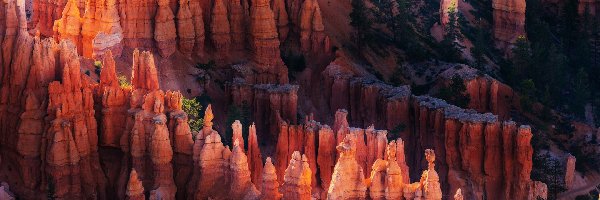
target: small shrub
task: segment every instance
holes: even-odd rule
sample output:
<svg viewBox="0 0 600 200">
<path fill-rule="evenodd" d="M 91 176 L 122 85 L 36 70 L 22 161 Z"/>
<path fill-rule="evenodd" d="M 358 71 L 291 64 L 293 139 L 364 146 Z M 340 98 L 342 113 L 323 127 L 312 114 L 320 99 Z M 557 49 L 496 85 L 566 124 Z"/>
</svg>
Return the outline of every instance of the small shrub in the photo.
<svg viewBox="0 0 600 200">
<path fill-rule="evenodd" d="M 128 89 L 132 88 L 132 84 L 128 81 L 126 76 L 124 75 L 119 75 L 117 78 L 118 81 L 121 88 L 130 88 Z"/>
<path fill-rule="evenodd" d="M 182 108 L 184 112 L 188 115 L 188 123 L 193 133 L 199 132 L 202 129 L 203 125 L 203 120 L 200 114 L 201 112 L 202 107 L 199 101 L 195 98 L 190 99 L 184 98 L 182 100 Z"/>
<path fill-rule="evenodd" d="M 102 67 L 102 62 L 100 61 L 95 61 L 94 63 L 94 67 L 97 69 L 101 69 Z"/>
</svg>

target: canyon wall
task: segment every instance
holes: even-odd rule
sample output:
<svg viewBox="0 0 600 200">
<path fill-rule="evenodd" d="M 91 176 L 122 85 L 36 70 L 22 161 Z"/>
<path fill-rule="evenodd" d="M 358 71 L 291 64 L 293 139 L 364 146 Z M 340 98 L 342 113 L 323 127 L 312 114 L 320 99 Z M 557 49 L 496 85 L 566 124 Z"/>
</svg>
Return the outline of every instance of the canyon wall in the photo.
<svg viewBox="0 0 600 200">
<path fill-rule="evenodd" d="M 124 47 L 132 49 L 137 48 L 158 52 L 162 57 L 168 58 L 177 51 L 191 58 L 199 58 L 203 60 L 215 60 L 220 66 L 242 61 L 249 61 L 248 66 L 256 75 L 256 83 L 288 83 L 287 68 L 280 57 L 280 45 L 287 40 L 287 33 L 280 34 L 283 25 L 292 24 L 286 16 L 284 5 L 271 9 L 270 1 L 258 1 L 253 4 L 244 0 L 240 2 L 225 2 L 220 0 L 204 2 L 196 0 L 163 0 L 159 1 L 139 0 L 118 1 L 114 0 L 72 0 L 56 2 L 52 1 L 34 0 L 32 23 L 37 25 L 36 29 L 42 36 L 54 37 L 58 40 L 68 39 L 73 41 L 77 46 L 80 54 L 87 58 L 101 59 L 106 50 L 112 50 L 113 55 L 119 57 Z M 298 23 L 292 23 L 299 28 L 293 28 L 302 35 L 291 40 L 301 41 L 303 53 L 309 55 L 330 55 L 330 42 L 325 34 L 319 7 L 317 1 L 307 1 L 298 7 L 297 19 Z"/>
<path fill-rule="evenodd" d="M 493 0 L 492 3 L 493 11 L 494 37 L 496 41 L 496 45 L 501 49 L 510 50 L 510 45 L 514 43 L 519 36 L 525 36 L 525 20 L 526 2 L 523 0 Z"/>
<path fill-rule="evenodd" d="M 510 111 L 514 109 L 520 109 L 520 99 L 515 91 L 509 86 L 491 77 L 465 65 L 458 65 L 458 66 L 450 68 L 440 74 L 439 87 L 445 87 L 449 86 L 453 77 L 458 76 L 463 80 L 466 87 L 466 91 L 470 98 L 467 108 L 473 109 L 481 113 L 490 112 L 498 116 L 502 120 L 506 120 L 510 119 Z"/>
</svg>

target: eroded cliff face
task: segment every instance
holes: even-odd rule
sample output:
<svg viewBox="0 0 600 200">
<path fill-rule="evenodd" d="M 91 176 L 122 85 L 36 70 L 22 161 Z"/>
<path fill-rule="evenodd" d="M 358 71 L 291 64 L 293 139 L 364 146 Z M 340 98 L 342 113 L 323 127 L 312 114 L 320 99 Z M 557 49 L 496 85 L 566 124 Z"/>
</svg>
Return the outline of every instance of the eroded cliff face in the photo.
<svg viewBox="0 0 600 200">
<path fill-rule="evenodd" d="M 463 80 L 466 87 L 466 91 L 470 98 L 467 108 L 475 110 L 482 113 L 489 112 L 495 114 L 502 120 L 506 120 L 510 118 L 510 111 L 513 109 L 520 109 L 520 99 L 515 91 L 509 86 L 487 75 L 483 74 L 483 75 L 477 70 L 464 65 L 458 65 L 460 66 L 450 68 L 440 74 L 440 84 L 446 86 L 450 84 L 450 80 L 455 76 L 459 77 Z"/>
<path fill-rule="evenodd" d="M 525 20 L 526 2 L 523 0 L 494 0 L 492 3 L 494 21 L 493 19 L 494 29 L 494 37 L 496 40 L 496 44 L 500 49 L 510 50 L 510 45 L 515 42 L 518 37 L 525 35 Z"/>
<path fill-rule="evenodd" d="M 410 87 L 392 87 L 371 78 L 366 78 L 335 62 L 322 73 L 323 85 L 309 90 L 322 90 L 325 107 L 324 113 L 316 113 L 318 118 L 334 113 L 331 127 L 314 121 L 314 115 L 307 116 L 303 124 L 298 122 L 298 86 L 286 84 L 287 72 L 279 71 L 270 64 L 280 64 L 280 59 L 268 60 L 268 56 L 278 58 L 278 41 L 287 27 L 299 30 L 301 49 L 311 52 L 326 51 L 327 38 L 323 33 L 320 10 L 316 1 L 299 1 L 273 2 L 272 11 L 266 1 L 233 3 L 217 2 L 211 7 L 198 1 L 131 1 L 121 2 L 89 0 L 85 9 L 76 0 L 67 1 L 55 25 L 57 38 L 40 39 L 28 33 L 22 0 L 8 0 L 0 3 L 7 16 L 0 19 L 1 35 L 0 136 L 1 152 L 0 178 L 5 179 L 17 197 L 27 199 L 42 199 L 49 193 L 60 199 L 96 198 L 101 199 L 201 199 L 247 199 L 372 198 L 441 199 L 442 193 L 450 194 L 461 187 L 461 195 L 468 199 L 495 196 L 505 199 L 534 199 L 546 185 L 530 180 L 532 148 L 530 128 L 498 120 L 498 116 L 461 109 L 431 97 L 410 95 Z M 114 56 L 118 56 L 119 46 L 87 49 L 88 40 L 98 31 L 93 40 L 97 42 L 102 33 L 119 36 L 118 24 L 122 25 L 123 47 L 137 47 L 154 50 L 166 58 L 172 52 L 193 56 L 205 54 L 205 44 L 229 45 L 234 51 L 243 43 L 249 43 L 255 53 L 252 64 L 234 66 L 236 79 L 227 88 L 234 104 L 251 103 L 257 125 L 234 123 L 233 149 L 224 145 L 218 132 L 212 129 L 214 116 L 210 104 L 205 112 L 203 129 L 195 134 L 190 129 L 187 116 L 182 109 L 182 93 L 161 90 L 154 54 L 148 51 L 133 50 L 131 88 L 118 85 Z M 81 72 L 80 55 L 86 57 L 91 51 L 92 57 L 102 57 L 103 66 L 99 84 Z M 250 31 L 252 37 L 240 39 L 232 36 L 245 31 L 239 29 L 239 15 L 253 26 L 265 26 L 264 32 Z M 260 142 L 274 145 L 273 161 L 269 158 L 263 163 Z M 188 25 L 190 18 L 196 26 L 206 18 L 208 40 L 204 41 L 204 25 L 193 27 L 194 34 L 176 27 Z M 241 132 L 247 126 L 250 134 L 246 145 Z M 225 28 L 217 26 L 215 21 L 226 21 L 230 24 Z M 110 163 L 102 159 L 103 155 L 117 160 Z M 257 63 L 267 63 L 265 68 L 255 68 Z M 99 25 L 86 27 L 85 21 Z M 487 89 L 477 89 L 488 95 Z M 267 77 L 260 70 L 269 72 Z M 487 82 L 480 85 L 494 85 Z"/>
</svg>

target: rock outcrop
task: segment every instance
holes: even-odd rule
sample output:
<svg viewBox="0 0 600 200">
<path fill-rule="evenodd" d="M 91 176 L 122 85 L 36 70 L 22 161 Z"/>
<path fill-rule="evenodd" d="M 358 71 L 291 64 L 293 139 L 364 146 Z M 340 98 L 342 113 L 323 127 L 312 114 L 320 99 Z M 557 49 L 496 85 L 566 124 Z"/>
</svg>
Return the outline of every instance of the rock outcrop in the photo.
<svg viewBox="0 0 600 200">
<path fill-rule="evenodd" d="M 275 166 L 273 165 L 270 157 L 267 157 L 264 167 L 262 178 L 261 195 L 260 199 L 263 200 L 278 200 L 282 198 L 282 196 L 279 191 L 279 183 L 277 179 L 277 176 Z"/>
<path fill-rule="evenodd" d="M 120 141 L 122 133 L 125 131 L 125 124 L 123 123 L 127 118 L 126 111 L 127 111 L 130 95 L 130 88 L 121 88 L 118 82 L 116 72 L 116 65 L 110 50 L 104 55 L 103 64 L 103 69 L 100 74 L 100 82 L 98 94 L 97 96 L 100 96 L 102 104 L 102 116 L 101 125 L 103 132 L 100 137 L 100 145 L 103 146 L 120 147 Z"/>
<path fill-rule="evenodd" d="M 145 198 L 143 185 L 142 184 L 138 177 L 137 173 L 134 168 L 133 170 L 132 168 L 127 186 L 127 200 L 144 200 Z"/>
<path fill-rule="evenodd" d="M 157 47 L 161 56 L 164 57 L 168 57 L 173 54 L 176 50 L 176 42 L 177 34 L 175 26 L 174 15 L 169 5 L 169 0 L 158 0 L 158 8 L 157 13 L 155 17 L 155 23 L 154 38 L 157 43 Z M 178 17 L 178 23 L 186 23 L 186 21 Z M 180 32 L 186 29 L 179 29 Z M 180 3 L 185 3 L 184 1 Z"/>
<path fill-rule="evenodd" d="M 257 0 L 252 6 L 250 31 L 252 51 L 252 60 L 255 66 L 254 69 L 258 73 L 257 83 L 277 83 L 284 84 L 288 83 L 287 68 L 281 59 L 279 46 L 280 45 L 275 18 L 273 11 L 270 9 L 268 0 Z"/>
<path fill-rule="evenodd" d="M 327 199 L 366 199 L 366 192 L 367 188 L 364 184 L 364 173 L 362 168 L 356 160 L 356 144 L 352 135 L 347 135 L 345 138 L 336 148 L 339 153 L 339 157 L 334 169 L 327 195 Z"/>
<path fill-rule="evenodd" d="M 248 165 L 247 158 L 240 145 L 238 140 L 235 140 L 230 162 L 231 178 L 230 176 L 231 183 L 229 196 L 233 199 L 257 199 L 259 194 L 259 193 L 255 186 L 251 181 L 250 172 Z"/>
<path fill-rule="evenodd" d="M 121 27 L 117 4 L 116 0 L 90 0 L 86 2 L 85 11 L 81 28 L 82 42 L 82 56 L 89 58 L 102 58 L 107 51 L 111 51 L 114 56 L 119 57 L 121 56 L 122 50 L 123 31 Z"/>
<path fill-rule="evenodd" d="M 60 40 L 69 40 L 75 44 L 79 54 L 81 54 L 83 47 L 81 31 L 83 20 L 81 17 L 79 8 L 77 0 L 68 0 L 62 13 L 62 17 L 54 22 L 53 31 L 55 36 Z"/>
<path fill-rule="evenodd" d="M 243 82 L 233 83 L 227 87 L 228 92 L 231 96 L 232 105 L 243 106 L 252 106 L 251 108 L 254 120 L 260 123 L 256 126 L 258 137 L 263 138 L 268 143 L 276 143 L 275 138 L 279 137 L 274 133 L 277 133 L 279 129 L 279 123 L 277 119 L 280 117 L 286 121 L 293 123 L 297 123 L 298 101 L 298 85 L 291 85 L 287 84 L 283 85 L 267 84 L 263 84 L 251 85 Z M 270 132 L 270 136 L 266 134 Z"/>
<path fill-rule="evenodd" d="M 179 5 L 177 16 L 177 33 L 179 49 L 181 52 L 189 57 L 191 56 L 194 50 L 196 43 L 196 32 L 200 32 L 200 30 L 196 31 L 195 29 L 190 29 L 190 27 L 194 27 L 197 20 L 193 17 L 195 17 L 190 9 L 190 5 L 189 0 L 180 0 Z M 194 5 L 196 7 L 193 9 L 202 9 Z M 203 34 L 204 27 L 202 27 L 201 32 Z M 200 23 L 203 25 L 203 22 L 197 22 Z"/>
<path fill-rule="evenodd" d="M 231 51 L 231 41 L 232 43 L 231 35 L 231 31 L 230 22 L 228 18 L 228 14 L 227 9 L 225 5 L 222 0 L 215 0 L 214 5 L 212 9 L 211 15 L 210 28 L 211 41 L 213 46 L 215 50 L 215 58 L 218 63 L 222 63 L 226 62 L 229 58 Z"/>
<path fill-rule="evenodd" d="M 565 185 L 567 189 L 571 188 L 575 177 L 575 170 L 576 158 L 573 156 L 569 154 L 567 157 L 566 163 L 565 176 Z"/>
<path fill-rule="evenodd" d="M 259 189 L 262 185 L 261 184 L 264 176 L 263 171 L 262 159 L 260 150 L 257 137 L 255 123 L 249 126 L 248 147 L 247 156 L 248 154 L 248 165 L 251 172 L 251 180 Z M 269 161 L 270 163 L 270 158 Z"/>
<path fill-rule="evenodd" d="M 308 161 L 305 155 L 301 156 L 300 152 L 296 151 L 292 154 L 292 157 L 289 162 L 289 165 L 285 171 L 284 182 L 281 189 L 283 195 L 283 199 L 297 200 L 310 199 L 311 197 L 311 170 L 309 166 Z"/>
<path fill-rule="evenodd" d="M 330 47 L 329 48 L 328 39 L 324 32 L 324 29 L 321 12 L 318 1 L 314 0 L 307 0 L 302 3 L 302 8 L 300 14 L 300 20 L 299 24 L 300 30 L 300 40 L 301 48 L 303 52 L 328 52 Z"/>
<path fill-rule="evenodd" d="M 467 107 L 482 113 L 486 112 L 490 112 L 498 116 L 501 120 L 506 120 L 510 118 L 510 114 L 509 111 L 514 108 L 518 109 L 520 106 L 519 97 L 513 90 L 511 87 L 487 75 L 483 75 L 477 70 L 465 65 L 458 65 L 460 66 L 450 68 L 440 74 L 440 77 L 442 77 L 441 84 L 445 85 L 450 84 L 450 80 L 455 76 L 459 76 L 463 80 L 466 87 L 466 91 L 470 98 L 469 103 Z"/>
<path fill-rule="evenodd" d="M 494 21 L 493 19 L 494 29 L 494 37 L 496 41 L 497 46 L 502 49 L 509 50 L 510 45 L 515 42 L 518 37 L 525 35 L 525 20 L 526 2 L 523 0 L 495 0 L 492 2 Z"/>
</svg>

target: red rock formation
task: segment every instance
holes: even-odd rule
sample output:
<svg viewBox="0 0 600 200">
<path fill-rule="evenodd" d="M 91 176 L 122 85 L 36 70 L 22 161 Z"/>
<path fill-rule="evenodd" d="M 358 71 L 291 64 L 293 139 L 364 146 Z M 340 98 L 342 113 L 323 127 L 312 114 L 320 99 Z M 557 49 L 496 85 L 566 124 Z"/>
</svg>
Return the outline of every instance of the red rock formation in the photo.
<svg viewBox="0 0 600 200">
<path fill-rule="evenodd" d="M 285 171 L 284 182 L 281 189 L 283 195 L 283 199 L 298 200 L 311 199 L 311 170 L 308 163 L 306 156 L 301 156 L 300 152 L 295 151 L 292 155 L 289 165 Z"/>
<path fill-rule="evenodd" d="M 444 85 L 450 84 L 450 81 L 453 77 L 458 75 L 463 80 L 466 87 L 466 91 L 470 98 L 468 108 L 474 109 L 481 113 L 490 112 L 499 116 L 500 119 L 505 120 L 510 117 L 509 111 L 514 107 L 518 107 L 518 96 L 508 85 L 504 84 L 493 78 L 486 75 L 481 75 L 477 70 L 461 64 L 459 67 L 452 67 L 442 73 L 441 76 L 444 77 Z"/>
<path fill-rule="evenodd" d="M 32 17 L 32 24 L 34 24 L 36 29 L 39 30 L 42 36 L 50 37 L 54 34 L 53 27 L 54 21 L 59 19 L 62 17 L 62 13 L 67 1 L 42 0 L 37 1 L 33 1 L 33 9 L 34 11 Z"/>
<path fill-rule="evenodd" d="M 135 50 L 133 54 L 133 61 L 131 81 L 134 89 L 146 90 L 151 91 L 159 89 L 158 80 L 158 73 L 154 64 L 154 58 L 150 52 L 145 51 L 141 53 L 139 51 Z M 137 101 L 142 99 L 135 99 L 133 103 L 141 103 Z"/>
<path fill-rule="evenodd" d="M 68 0 L 65 8 L 62 13 L 62 18 L 54 22 L 53 30 L 56 37 L 60 40 L 69 40 L 75 44 L 79 52 L 81 53 L 83 48 L 82 47 L 81 29 L 83 20 L 81 17 L 80 12 L 78 6 L 77 0 Z"/>
<path fill-rule="evenodd" d="M 120 87 L 117 79 L 115 62 L 110 51 L 109 51 L 104 55 L 103 65 L 103 69 L 100 74 L 100 90 L 97 94 L 101 95 L 102 103 L 102 115 L 101 126 L 103 131 L 100 140 L 100 146 L 106 146 L 119 147 L 121 135 L 125 130 L 125 124 L 123 123 L 126 119 L 126 113 L 129 100 L 130 89 L 123 89 Z"/>
<path fill-rule="evenodd" d="M 104 191 L 98 190 L 105 180 L 99 165 L 97 149 L 96 121 L 94 115 L 92 92 L 84 82 L 80 72 L 79 62 L 75 48 L 71 43 L 63 41 L 61 45 L 61 62 L 64 66 L 62 76 L 62 82 L 55 81 L 49 84 L 48 89 L 49 98 L 47 119 L 50 126 L 46 135 L 48 140 L 45 158 L 47 165 L 45 169 L 47 174 L 50 178 L 48 183 L 55 185 L 55 195 L 59 198 L 88 198 L 94 196 L 105 197 Z"/>
<path fill-rule="evenodd" d="M 227 9 L 222 0 L 216 0 L 212 9 L 211 16 L 210 30 L 211 40 L 213 46 L 215 50 L 215 57 L 217 61 L 221 63 L 226 62 L 229 58 L 231 42 L 232 41 L 231 36 L 230 22 L 228 16 Z"/>
<path fill-rule="evenodd" d="M 328 189 L 330 187 L 331 179 L 334 171 L 336 154 L 337 154 L 336 149 L 336 143 L 335 136 L 332 131 L 328 126 L 323 126 L 319 131 L 319 148 L 317 157 L 317 161 L 320 173 L 321 186 Z"/>
<path fill-rule="evenodd" d="M 231 125 L 232 131 L 232 140 L 230 141 L 238 141 L 243 152 L 244 150 L 244 140 L 242 134 L 242 125 L 240 121 L 239 120 L 235 120 L 233 124 Z"/>
<path fill-rule="evenodd" d="M 189 3 L 189 7 L 192 14 L 192 19 L 194 27 L 195 36 L 194 51 L 196 55 L 201 56 L 204 54 L 205 31 L 205 26 L 203 16 L 203 9 L 200 4 L 199 0 L 190 0 Z"/>
<path fill-rule="evenodd" d="M 245 33 L 246 28 L 244 24 L 247 17 L 244 14 L 244 10 L 241 4 L 241 0 L 232 0 L 228 2 L 229 19 L 231 34 L 231 49 L 239 51 L 244 49 L 246 43 L 245 38 L 246 40 L 246 31 Z"/>
<path fill-rule="evenodd" d="M 252 111 L 254 120 L 263 122 L 258 124 L 257 125 L 257 133 L 262 134 L 270 133 L 272 135 L 259 135 L 267 144 L 277 142 L 273 139 L 278 137 L 276 134 L 279 129 L 277 117 L 280 117 L 284 120 L 293 123 L 297 123 L 298 91 L 298 86 L 285 84 L 286 85 L 263 84 L 257 85 L 252 85 L 241 83 L 232 83 L 228 88 L 233 105 L 244 106 L 252 105 Z"/>
<path fill-rule="evenodd" d="M 142 184 L 138 177 L 137 173 L 134 168 L 133 170 L 132 168 L 127 186 L 127 200 L 144 200 L 145 198 L 143 185 Z"/>
<path fill-rule="evenodd" d="M 235 140 L 230 162 L 229 167 L 231 171 L 230 177 L 231 183 L 229 197 L 233 199 L 257 199 L 260 194 L 254 185 L 251 181 L 250 172 L 248 165 L 247 158 L 240 145 L 239 140 Z"/>
<path fill-rule="evenodd" d="M 82 40 L 82 48 L 83 56 L 89 58 L 101 58 L 105 52 L 110 50 L 115 55 L 120 58 L 122 50 L 123 31 L 120 24 L 120 17 L 117 9 L 116 0 L 96 1 L 98 0 L 88 0 L 86 3 L 81 30 Z"/>
<path fill-rule="evenodd" d="M 424 195 L 425 199 L 430 200 L 441 200 L 442 198 L 442 193 L 439 181 L 439 177 L 436 171 L 435 170 L 435 163 L 434 165 L 435 158 L 435 154 L 433 150 L 428 149 L 425 151 L 425 155 L 427 162 L 428 160 L 428 167 L 427 171 L 423 173 L 425 177 L 425 180 L 423 184 L 424 190 Z"/>
<path fill-rule="evenodd" d="M 121 18 L 121 24 L 123 31 L 124 38 L 123 42 L 125 46 L 133 48 L 151 48 L 153 44 L 154 32 L 153 26 L 154 22 L 153 23 L 157 7 L 155 1 L 145 0 L 137 0 L 133 1 L 120 1 L 119 6 L 119 14 Z"/>
<path fill-rule="evenodd" d="M 280 52 L 279 48 L 280 44 L 277 29 L 273 12 L 270 8 L 268 0 L 258 0 L 252 6 L 250 35 L 251 33 L 252 60 L 255 65 L 254 70 L 256 70 L 258 74 L 258 83 L 278 83 L 283 84 L 288 83 L 287 70 L 280 57 Z"/>
<path fill-rule="evenodd" d="M 274 165 L 272 164 L 271 159 L 270 157 L 267 157 L 262 175 L 261 197 L 259 198 L 262 200 L 277 200 L 281 199 L 282 195 L 279 192 L 279 184 L 277 180 L 276 170 Z"/>
<path fill-rule="evenodd" d="M 172 11 L 169 6 L 169 0 L 158 0 L 158 8 L 157 13 L 155 17 L 155 23 L 154 38 L 156 41 L 159 52 L 162 57 L 168 57 L 173 54 L 176 50 L 176 41 L 177 35 L 176 28 L 174 20 L 174 15 Z M 180 32 L 186 29 L 180 29 Z M 182 21 L 185 23 L 185 20 Z"/>
<path fill-rule="evenodd" d="M 180 0 L 179 5 L 179 9 L 177 15 L 177 35 L 179 39 L 179 49 L 181 52 L 189 57 L 192 53 L 194 51 L 194 47 L 196 43 L 196 29 L 191 29 L 188 27 L 194 27 L 196 21 L 190 9 L 190 5 L 189 0 Z M 193 9 L 201 9 L 196 7 Z M 204 30 L 202 26 L 202 31 Z"/>
<path fill-rule="evenodd" d="M 247 153 L 248 157 L 248 165 L 251 172 L 251 179 L 254 184 L 260 189 L 263 178 L 264 175 L 262 171 L 263 171 L 262 159 L 260 150 L 256 133 L 256 128 L 254 123 L 249 126 L 248 149 Z"/>
<path fill-rule="evenodd" d="M 317 53 L 318 52 L 327 52 L 329 48 L 326 41 L 327 37 L 324 32 L 324 28 L 322 20 L 321 11 L 318 2 L 314 0 L 307 0 L 302 3 L 302 9 L 300 13 L 300 42 L 302 51 L 306 53 L 307 52 Z"/>
<path fill-rule="evenodd" d="M 464 199 L 464 195 L 463 197 L 462 192 L 460 188 L 456 191 L 456 192 L 454 196 L 453 195 L 454 199 L 455 200 L 462 200 Z"/>
<path fill-rule="evenodd" d="M 206 197 L 224 197 L 228 195 L 229 190 L 223 188 L 229 188 L 228 185 L 230 179 L 227 175 L 229 159 L 231 155 L 231 151 L 222 144 L 220 136 L 215 132 L 214 132 L 204 138 L 204 144 L 200 153 L 200 167 L 201 175 L 197 187 L 195 195 L 195 199 L 206 199 Z"/>
<path fill-rule="evenodd" d="M 525 1 L 521 0 L 494 0 L 492 3 L 494 19 L 494 38 L 496 39 L 496 43 L 498 47 L 508 50 L 510 45 L 516 41 L 517 37 L 525 35 L 525 17 L 526 5 Z"/>
<path fill-rule="evenodd" d="M 286 8 L 285 1 L 281 0 L 274 0 L 271 7 L 273 11 L 276 24 L 280 41 L 285 41 L 287 38 L 289 31 L 289 19 L 288 14 Z"/>
<path fill-rule="evenodd" d="M 567 158 L 566 164 L 565 175 L 565 185 L 567 188 L 571 188 L 575 177 L 575 168 L 576 158 L 573 156 L 569 154 Z"/>
<path fill-rule="evenodd" d="M 327 199 L 365 199 L 367 187 L 363 184 L 364 178 L 364 173 L 362 168 L 356 160 L 356 144 L 352 135 L 347 135 L 345 138 L 336 148 L 340 155 L 333 172 L 329 189 L 327 195 Z"/>
</svg>

